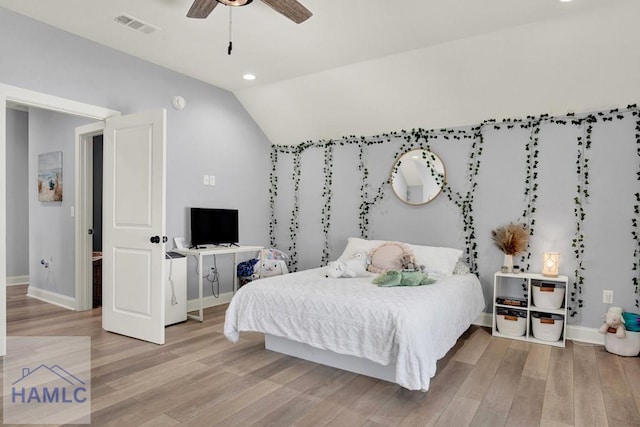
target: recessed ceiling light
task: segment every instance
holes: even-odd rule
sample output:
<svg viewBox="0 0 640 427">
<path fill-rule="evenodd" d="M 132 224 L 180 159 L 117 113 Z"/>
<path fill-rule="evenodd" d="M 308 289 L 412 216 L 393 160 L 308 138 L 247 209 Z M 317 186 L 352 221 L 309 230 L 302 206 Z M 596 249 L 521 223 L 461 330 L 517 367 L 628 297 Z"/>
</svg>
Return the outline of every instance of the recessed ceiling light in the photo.
<svg viewBox="0 0 640 427">
<path fill-rule="evenodd" d="M 560 2 L 570 2 L 574 0 L 572 0 L 560 0 Z"/>
<path fill-rule="evenodd" d="M 256 78 L 256 76 L 254 74 L 248 73 L 241 76 L 246 80 L 255 80 Z"/>
</svg>

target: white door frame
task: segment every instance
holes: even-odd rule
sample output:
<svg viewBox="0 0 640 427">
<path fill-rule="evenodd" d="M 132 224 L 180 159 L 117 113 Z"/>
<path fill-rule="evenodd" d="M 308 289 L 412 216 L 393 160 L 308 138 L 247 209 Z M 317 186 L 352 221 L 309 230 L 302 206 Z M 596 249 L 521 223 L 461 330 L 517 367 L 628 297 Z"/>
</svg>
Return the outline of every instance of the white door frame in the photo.
<svg viewBox="0 0 640 427">
<path fill-rule="evenodd" d="M 0 235 L 6 236 L 6 108 L 7 102 L 59 112 L 93 119 L 102 121 L 109 117 L 120 115 L 120 112 L 67 99 L 0 83 L 0 178 L 4 178 L 0 184 Z M 2 256 L 0 260 L 0 356 L 6 355 L 6 257 Z M 6 253 L 6 239 L 0 239 L 0 253 Z M 75 215 L 76 231 L 79 227 L 78 222 L 81 215 Z M 76 275 L 76 293 L 78 289 L 78 279 Z M 76 194 L 76 204 L 79 204 L 78 194 Z M 78 154 L 75 159 L 78 161 Z"/>
<path fill-rule="evenodd" d="M 93 242 L 88 230 L 93 228 L 93 137 L 103 134 L 105 125 L 104 120 L 76 128 L 75 169 L 76 176 L 75 229 L 75 281 L 76 311 L 90 310 L 93 306 L 93 291 L 92 286 L 93 280 L 92 257 Z"/>
</svg>

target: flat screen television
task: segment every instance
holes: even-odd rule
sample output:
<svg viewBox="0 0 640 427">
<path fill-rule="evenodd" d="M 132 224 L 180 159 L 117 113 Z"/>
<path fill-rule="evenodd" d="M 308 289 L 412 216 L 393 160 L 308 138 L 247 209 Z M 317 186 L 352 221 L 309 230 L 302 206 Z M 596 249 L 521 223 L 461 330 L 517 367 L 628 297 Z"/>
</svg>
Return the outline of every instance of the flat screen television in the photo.
<svg viewBox="0 0 640 427">
<path fill-rule="evenodd" d="M 239 240 L 238 214 L 238 210 L 230 209 L 223 209 L 201 208 L 191 207 L 191 245 L 194 247 L 210 244 L 216 245 L 229 244 L 237 244 Z"/>
</svg>

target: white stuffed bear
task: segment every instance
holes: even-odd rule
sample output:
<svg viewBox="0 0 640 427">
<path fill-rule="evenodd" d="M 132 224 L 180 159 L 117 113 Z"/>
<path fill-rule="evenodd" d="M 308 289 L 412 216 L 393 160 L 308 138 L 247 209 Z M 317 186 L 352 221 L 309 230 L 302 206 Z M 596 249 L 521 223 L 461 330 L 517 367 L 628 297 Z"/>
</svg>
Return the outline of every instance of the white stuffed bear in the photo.
<svg viewBox="0 0 640 427">
<path fill-rule="evenodd" d="M 625 332 L 624 319 L 622 315 L 622 308 L 618 307 L 610 307 L 607 313 L 601 317 L 605 318 L 605 323 L 599 328 L 599 332 L 605 335 L 610 327 L 616 329 L 616 338 L 624 338 L 626 334 Z"/>
<path fill-rule="evenodd" d="M 369 276 L 367 269 L 367 255 L 363 252 L 356 252 L 348 259 L 344 261 L 339 261 L 341 260 L 330 262 L 327 266 L 326 273 L 326 277 L 333 278 L 340 278 L 344 277 L 348 278 Z"/>
</svg>

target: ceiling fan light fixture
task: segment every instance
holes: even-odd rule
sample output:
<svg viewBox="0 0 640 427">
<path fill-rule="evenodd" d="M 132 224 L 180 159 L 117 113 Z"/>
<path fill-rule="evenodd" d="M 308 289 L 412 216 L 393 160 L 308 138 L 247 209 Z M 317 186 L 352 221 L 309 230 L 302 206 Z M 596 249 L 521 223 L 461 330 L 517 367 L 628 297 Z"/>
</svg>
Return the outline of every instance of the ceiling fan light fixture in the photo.
<svg viewBox="0 0 640 427">
<path fill-rule="evenodd" d="M 243 6 L 250 4 L 253 0 L 217 0 L 218 2 L 228 6 L 232 6 L 236 7 Z"/>
</svg>

